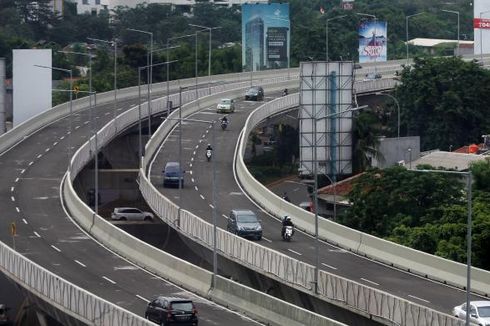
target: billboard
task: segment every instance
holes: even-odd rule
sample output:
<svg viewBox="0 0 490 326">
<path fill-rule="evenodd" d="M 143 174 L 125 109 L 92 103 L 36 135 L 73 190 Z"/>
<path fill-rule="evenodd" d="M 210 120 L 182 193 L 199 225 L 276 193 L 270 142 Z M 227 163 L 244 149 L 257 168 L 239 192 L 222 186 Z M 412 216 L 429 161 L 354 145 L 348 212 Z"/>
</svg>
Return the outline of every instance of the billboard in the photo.
<svg viewBox="0 0 490 326">
<path fill-rule="evenodd" d="M 362 23 L 359 27 L 359 63 L 376 62 L 382 62 L 387 61 L 387 22 L 379 21 L 367 21 Z"/>
<path fill-rule="evenodd" d="M 300 145 L 300 166 L 299 171 L 301 175 L 327 174 L 335 180 L 336 176 L 352 174 L 352 110 L 353 80 L 353 62 L 308 62 L 300 62 L 300 109 L 299 113 Z"/>
<path fill-rule="evenodd" d="M 474 23 L 473 21 L 474 29 L 474 54 L 477 55 L 485 53 L 490 53 L 490 1 L 486 0 L 474 0 Z"/>
<path fill-rule="evenodd" d="M 287 68 L 290 54 L 290 31 L 289 8 L 289 4 L 274 3 L 269 4 L 246 4 L 242 5 L 242 61 L 243 71 L 258 71 L 268 69 Z"/>
<path fill-rule="evenodd" d="M 33 65 L 40 65 L 48 67 L 52 67 L 52 49 L 13 49 L 13 126 L 15 127 L 36 115 L 52 107 L 52 73 L 51 69 L 41 68 Z"/>
</svg>

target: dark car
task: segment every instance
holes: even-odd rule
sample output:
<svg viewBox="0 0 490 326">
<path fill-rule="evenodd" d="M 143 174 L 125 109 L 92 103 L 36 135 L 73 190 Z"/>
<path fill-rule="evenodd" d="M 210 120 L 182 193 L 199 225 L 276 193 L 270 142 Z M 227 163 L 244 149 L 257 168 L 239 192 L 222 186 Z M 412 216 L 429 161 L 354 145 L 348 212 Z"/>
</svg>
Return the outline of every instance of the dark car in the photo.
<svg viewBox="0 0 490 326">
<path fill-rule="evenodd" d="M 180 166 L 179 162 L 168 162 L 165 167 L 163 171 L 163 186 L 165 187 L 170 186 L 174 186 L 179 187 L 179 183 L 180 181 L 180 185 L 183 189 L 184 185 L 184 175 L 185 171 L 182 170 Z"/>
<path fill-rule="evenodd" d="M 145 318 L 160 325 L 188 325 L 197 326 L 198 324 L 197 310 L 192 300 L 182 298 L 158 296 L 158 297 L 148 303 L 145 314 Z"/>
<path fill-rule="evenodd" d="M 11 325 L 11 322 L 7 312 L 11 309 L 4 304 L 0 304 L 0 325 Z"/>
<path fill-rule="evenodd" d="M 264 91 L 262 87 L 260 86 L 254 86 L 252 87 L 246 91 L 245 96 L 245 100 L 253 100 L 258 101 L 263 100 L 264 96 Z"/>
<path fill-rule="evenodd" d="M 250 210 L 244 209 L 235 209 L 230 212 L 230 215 L 228 221 L 227 230 L 230 232 L 243 237 L 250 237 L 261 241 L 262 235 L 262 229 L 261 225 L 254 212 Z"/>
</svg>

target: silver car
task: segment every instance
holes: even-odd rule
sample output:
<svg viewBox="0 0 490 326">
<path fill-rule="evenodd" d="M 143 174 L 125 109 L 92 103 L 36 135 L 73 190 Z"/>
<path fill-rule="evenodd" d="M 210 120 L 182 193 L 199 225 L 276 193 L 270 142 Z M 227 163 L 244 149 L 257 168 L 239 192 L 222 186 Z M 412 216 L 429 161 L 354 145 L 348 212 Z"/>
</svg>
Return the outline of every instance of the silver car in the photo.
<svg viewBox="0 0 490 326">
<path fill-rule="evenodd" d="M 470 322 L 478 325 L 485 326 L 490 326 L 490 301 L 470 301 Z M 453 315 L 458 318 L 462 319 L 466 319 L 466 302 L 460 305 L 453 308 Z"/>
<path fill-rule="evenodd" d="M 149 212 L 143 211 L 137 208 L 127 207 L 116 207 L 118 208 L 114 208 L 114 210 L 111 215 L 111 219 L 114 220 L 127 221 L 125 220 L 142 221 L 150 221 L 154 218 L 153 214 Z"/>
</svg>

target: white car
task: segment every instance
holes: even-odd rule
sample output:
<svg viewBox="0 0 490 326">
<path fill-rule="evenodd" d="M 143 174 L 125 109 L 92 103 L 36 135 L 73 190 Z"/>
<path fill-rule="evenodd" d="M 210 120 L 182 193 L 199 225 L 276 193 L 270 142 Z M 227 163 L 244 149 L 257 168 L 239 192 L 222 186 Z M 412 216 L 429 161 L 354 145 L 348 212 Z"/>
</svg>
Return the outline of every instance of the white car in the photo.
<svg viewBox="0 0 490 326">
<path fill-rule="evenodd" d="M 217 105 L 217 113 L 231 113 L 235 111 L 235 107 L 234 100 L 232 99 L 221 99 L 219 103 Z"/>
<path fill-rule="evenodd" d="M 125 220 L 144 221 L 151 221 L 154 217 L 153 213 L 142 211 L 140 209 L 129 207 L 116 207 L 118 208 L 114 208 L 114 210 L 111 215 L 111 219 L 114 220 L 127 221 Z"/>
<path fill-rule="evenodd" d="M 470 301 L 470 323 L 474 323 L 481 326 L 490 326 L 490 301 Z M 460 305 L 453 308 L 453 315 L 458 318 L 465 320 L 466 318 L 466 302 Z"/>
</svg>

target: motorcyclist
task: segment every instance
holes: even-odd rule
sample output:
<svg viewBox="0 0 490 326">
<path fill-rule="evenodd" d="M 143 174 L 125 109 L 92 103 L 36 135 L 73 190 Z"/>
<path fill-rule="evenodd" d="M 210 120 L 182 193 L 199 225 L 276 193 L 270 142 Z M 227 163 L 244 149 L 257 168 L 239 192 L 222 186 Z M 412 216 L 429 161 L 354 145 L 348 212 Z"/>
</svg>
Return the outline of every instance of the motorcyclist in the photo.
<svg viewBox="0 0 490 326">
<path fill-rule="evenodd" d="M 283 96 L 287 96 L 288 94 L 288 90 L 286 87 L 283 91 Z"/>
<path fill-rule="evenodd" d="M 222 124 L 223 123 L 229 124 L 227 123 L 229 122 L 227 117 L 225 114 L 221 120 Z"/>
<path fill-rule="evenodd" d="M 282 197 L 285 201 L 290 202 L 291 202 L 290 198 L 288 197 L 287 192 L 284 192 L 283 197 Z"/>
<path fill-rule="evenodd" d="M 281 236 L 284 237 L 284 234 L 287 226 L 292 226 L 294 230 L 294 225 L 291 219 L 288 215 L 284 216 L 284 217 L 282 221 L 282 229 Z"/>
<path fill-rule="evenodd" d="M 208 144 L 206 148 L 206 152 L 207 150 L 211 150 L 212 151 L 213 150 L 210 144 Z"/>
</svg>

